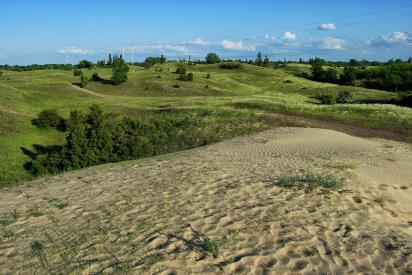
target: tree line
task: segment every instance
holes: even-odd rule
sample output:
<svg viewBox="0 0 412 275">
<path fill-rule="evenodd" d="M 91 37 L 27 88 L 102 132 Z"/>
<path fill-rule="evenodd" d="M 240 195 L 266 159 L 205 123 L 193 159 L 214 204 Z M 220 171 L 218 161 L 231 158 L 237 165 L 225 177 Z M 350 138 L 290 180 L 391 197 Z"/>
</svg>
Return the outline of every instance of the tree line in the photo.
<svg viewBox="0 0 412 275">
<path fill-rule="evenodd" d="M 301 75 L 316 81 L 340 84 L 345 85 L 354 85 L 369 88 L 380 89 L 390 91 L 412 91 L 412 60 L 410 59 L 406 62 L 401 60 L 391 61 L 377 65 L 365 65 L 365 62 L 358 62 L 355 60 L 351 60 L 344 64 L 343 72 L 339 72 L 337 66 L 331 65 L 323 59 L 316 58 L 308 61 L 311 66 L 312 75 Z"/>
</svg>

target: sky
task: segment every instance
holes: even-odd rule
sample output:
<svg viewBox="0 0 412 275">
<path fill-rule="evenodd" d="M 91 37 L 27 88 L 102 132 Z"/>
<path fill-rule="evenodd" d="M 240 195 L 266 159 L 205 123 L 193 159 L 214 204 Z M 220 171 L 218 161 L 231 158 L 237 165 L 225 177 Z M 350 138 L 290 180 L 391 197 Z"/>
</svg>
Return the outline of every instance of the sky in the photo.
<svg viewBox="0 0 412 275">
<path fill-rule="evenodd" d="M 406 59 L 412 56 L 412 0 L 352 0 L 326 1 L 314 0 L 310 1 L 298 0 L 279 1 L 259 0 L 148 0 L 144 1 L 114 0 L 0 0 L 0 64 L 17 64 L 76 63 L 83 58 L 94 61 L 106 58 L 109 53 L 116 54 L 123 53 L 127 60 L 141 61 L 148 56 L 156 56 L 163 54 L 170 59 L 203 59 L 208 52 L 215 52 L 223 58 L 242 59 L 254 58 L 259 50 L 272 60 L 296 60 L 300 58 L 307 59 L 314 56 L 332 60 L 367 59 L 371 60 Z"/>
</svg>

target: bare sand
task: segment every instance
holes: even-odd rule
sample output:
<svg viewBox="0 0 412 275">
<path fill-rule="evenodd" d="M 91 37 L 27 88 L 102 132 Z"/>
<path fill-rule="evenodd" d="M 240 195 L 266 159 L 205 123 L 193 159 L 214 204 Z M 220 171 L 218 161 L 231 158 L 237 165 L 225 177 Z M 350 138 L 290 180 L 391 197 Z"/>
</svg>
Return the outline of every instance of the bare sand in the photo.
<svg viewBox="0 0 412 275">
<path fill-rule="evenodd" d="M 381 139 L 364 139 L 329 130 L 308 128 L 280 128 L 253 135 L 241 137 L 196 149 L 135 161 L 99 166 L 34 181 L 24 185 L 0 191 L 0 238 L 0 273 L 42 274 L 49 273 L 97 274 L 102 273 L 159 274 L 187 274 L 191 273 L 218 274 L 246 273 L 251 274 L 348 274 L 352 273 L 375 274 L 412 274 L 412 145 Z M 319 191 L 309 192 L 299 189 L 286 189 L 276 185 L 280 177 L 308 172 L 328 173 L 345 180 L 345 189 L 328 195 Z M 382 205 L 375 201 L 377 197 L 384 197 Z M 217 246 L 219 253 L 212 253 Z"/>
</svg>

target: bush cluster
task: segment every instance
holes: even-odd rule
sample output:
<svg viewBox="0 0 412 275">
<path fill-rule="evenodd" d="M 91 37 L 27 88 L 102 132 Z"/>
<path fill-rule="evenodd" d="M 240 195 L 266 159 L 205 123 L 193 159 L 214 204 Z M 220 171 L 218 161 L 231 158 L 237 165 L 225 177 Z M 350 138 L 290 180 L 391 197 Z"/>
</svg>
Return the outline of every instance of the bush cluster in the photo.
<svg viewBox="0 0 412 275">
<path fill-rule="evenodd" d="M 219 68 L 224 69 L 237 69 L 241 67 L 240 63 L 223 63 L 219 65 Z"/>
<path fill-rule="evenodd" d="M 67 123 L 67 130 L 68 134 L 64 145 L 55 147 L 54 151 L 38 155 L 30 164 L 31 173 L 35 174 L 54 173 L 82 168 L 103 163 L 134 159 L 193 147 L 203 145 L 204 139 L 198 132 L 199 119 L 195 116 L 180 114 L 176 116 L 164 115 L 159 119 L 141 120 L 134 120 L 123 117 L 119 117 L 103 112 L 99 106 L 93 105 L 88 113 L 84 114 L 76 111 L 71 113 Z"/>
</svg>

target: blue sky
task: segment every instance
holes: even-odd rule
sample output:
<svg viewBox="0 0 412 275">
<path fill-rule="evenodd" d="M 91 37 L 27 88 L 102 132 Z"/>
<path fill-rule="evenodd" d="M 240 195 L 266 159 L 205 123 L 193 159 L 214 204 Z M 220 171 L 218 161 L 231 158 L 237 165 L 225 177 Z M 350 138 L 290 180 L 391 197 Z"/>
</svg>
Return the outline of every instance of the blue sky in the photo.
<svg viewBox="0 0 412 275">
<path fill-rule="evenodd" d="M 163 54 L 172 59 L 186 58 L 190 55 L 198 59 L 204 58 L 205 54 L 212 51 L 217 52 L 220 56 L 230 58 L 254 58 L 258 50 L 275 60 L 307 58 L 317 56 L 332 60 L 346 60 L 350 58 L 381 60 L 392 58 L 407 58 L 412 55 L 412 4 L 411 0 L 339 1 L 315 1 L 293 0 L 284 1 L 202 0 L 168 0 L 135 1 L 121 0 L 116 1 L 94 0 L 85 1 L 75 0 L 25 0 L 0 0 L 0 64 L 63 63 L 68 62 L 75 63 L 82 59 L 95 60 L 105 58 L 108 53 L 123 53 L 128 60 L 142 60 L 145 56 Z"/>
</svg>

